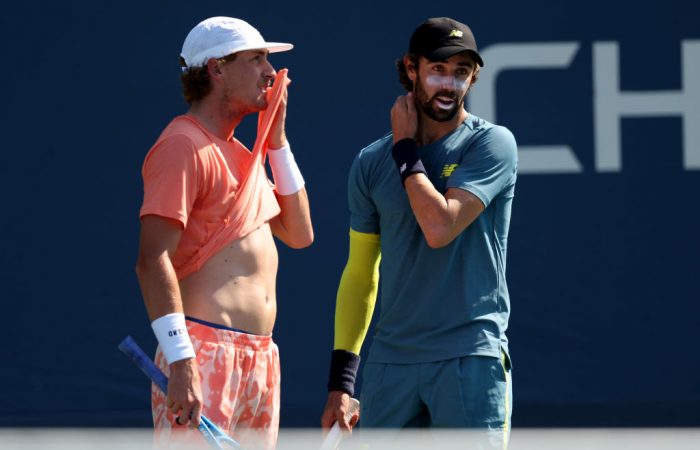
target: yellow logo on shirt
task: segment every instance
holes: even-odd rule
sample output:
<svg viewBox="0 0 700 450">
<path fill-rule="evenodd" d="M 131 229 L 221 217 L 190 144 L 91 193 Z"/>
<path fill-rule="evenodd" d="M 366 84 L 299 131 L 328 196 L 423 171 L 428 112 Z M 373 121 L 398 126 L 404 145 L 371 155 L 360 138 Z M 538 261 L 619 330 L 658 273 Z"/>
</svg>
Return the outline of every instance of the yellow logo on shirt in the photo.
<svg viewBox="0 0 700 450">
<path fill-rule="evenodd" d="M 448 178 L 446 177 L 452 176 L 451 175 L 458 165 L 459 164 L 447 164 L 443 167 L 442 172 L 440 178 Z"/>
</svg>

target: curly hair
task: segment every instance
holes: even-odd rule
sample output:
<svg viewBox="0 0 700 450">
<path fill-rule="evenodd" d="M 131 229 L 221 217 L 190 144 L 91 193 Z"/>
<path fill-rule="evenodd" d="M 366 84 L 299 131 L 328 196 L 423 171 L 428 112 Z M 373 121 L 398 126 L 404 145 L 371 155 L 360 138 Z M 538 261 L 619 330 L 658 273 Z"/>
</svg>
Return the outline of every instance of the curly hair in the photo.
<svg viewBox="0 0 700 450">
<path fill-rule="evenodd" d="M 407 73 L 406 67 L 404 63 L 404 58 L 400 58 L 396 60 L 396 65 L 398 73 L 399 80 L 401 84 L 407 92 L 413 92 L 413 83 L 409 77 Z M 416 70 L 418 69 L 419 63 L 419 55 L 409 53 L 405 56 L 414 63 Z"/>
<path fill-rule="evenodd" d="M 184 59 L 180 56 L 180 65 L 184 68 L 180 77 L 183 90 L 183 96 L 188 105 L 190 105 L 203 99 L 211 92 L 212 87 L 207 65 L 199 67 L 188 67 Z M 235 53 L 218 59 L 219 62 L 224 63 L 233 61 L 238 54 Z"/>
<path fill-rule="evenodd" d="M 401 84 L 407 92 L 413 92 L 413 83 L 409 77 L 407 71 L 407 69 L 404 63 L 404 58 L 400 58 L 396 60 L 396 64 L 399 80 Z M 409 53 L 405 55 L 410 61 L 414 63 L 417 72 L 419 66 L 420 56 L 416 54 Z M 477 82 L 481 68 L 477 63 L 476 65 L 470 85 L 470 87 Z"/>
</svg>

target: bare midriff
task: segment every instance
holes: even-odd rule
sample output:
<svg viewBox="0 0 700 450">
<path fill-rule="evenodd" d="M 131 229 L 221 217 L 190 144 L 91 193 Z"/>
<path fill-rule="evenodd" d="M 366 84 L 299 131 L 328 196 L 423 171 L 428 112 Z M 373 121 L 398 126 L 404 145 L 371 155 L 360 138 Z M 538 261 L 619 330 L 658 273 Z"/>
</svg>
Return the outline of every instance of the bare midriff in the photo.
<svg viewBox="0 0 700 450">
<path fill-rule="evenodd" d="M 272 333 L 276 316 L 276 276 L 278 264 L 278 254 L 269 223 L 265 224 L 242 238 L 230 243 L 206 262 L 200 270 L 179 281 L 185 315 L 202 320 L 256 334 L 267 335 Z"/>
</svg>

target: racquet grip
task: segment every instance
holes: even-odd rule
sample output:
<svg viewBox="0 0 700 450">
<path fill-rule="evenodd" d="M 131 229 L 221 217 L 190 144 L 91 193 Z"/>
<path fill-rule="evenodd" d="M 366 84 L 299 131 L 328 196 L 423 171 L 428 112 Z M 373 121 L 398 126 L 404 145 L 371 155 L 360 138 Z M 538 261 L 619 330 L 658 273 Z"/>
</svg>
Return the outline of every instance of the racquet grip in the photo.
<svg viewBox="0 0 700 450">
<path fill-rule="evenodd" d="M 158 367 L 153 362 L 130 336 L 126 336 L 118 347 L 121 351 L 131 358 L 132 360 L 163 393 L 167 394 L 168 379 Z"/>
</svg>

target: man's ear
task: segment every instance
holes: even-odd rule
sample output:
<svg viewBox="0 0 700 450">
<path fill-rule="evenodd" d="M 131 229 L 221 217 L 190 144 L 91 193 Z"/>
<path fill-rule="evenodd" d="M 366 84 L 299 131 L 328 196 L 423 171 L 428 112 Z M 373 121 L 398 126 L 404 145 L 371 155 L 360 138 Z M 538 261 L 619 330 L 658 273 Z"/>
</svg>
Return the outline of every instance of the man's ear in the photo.
<svg viewBox="0 0 700 450">
<path fill-rule="evenodd" d="M 215 79 L 215 78 L 219 78 L 222 74 L 220 64 L 218 60 L 214 58 L 212 58 L 207 61 L 207 67 L 210 78 Z"/>
<path fill-rule="evenodd" d="M 415 83 L 415 81 L 417 77 L 417 70 L 415 62 L 410 58 L 408 56 L 404 56 L 403 61 L 404 65 L 406 69 L 406 73 L 410 80 Z"/>
<path fill-rule="evenodd" d="M 470 87 L 472 86 L 478 81 L 479 77 L 480 67 L 477 65 L 471 76 L 470 83 Z"/>
</svg>

